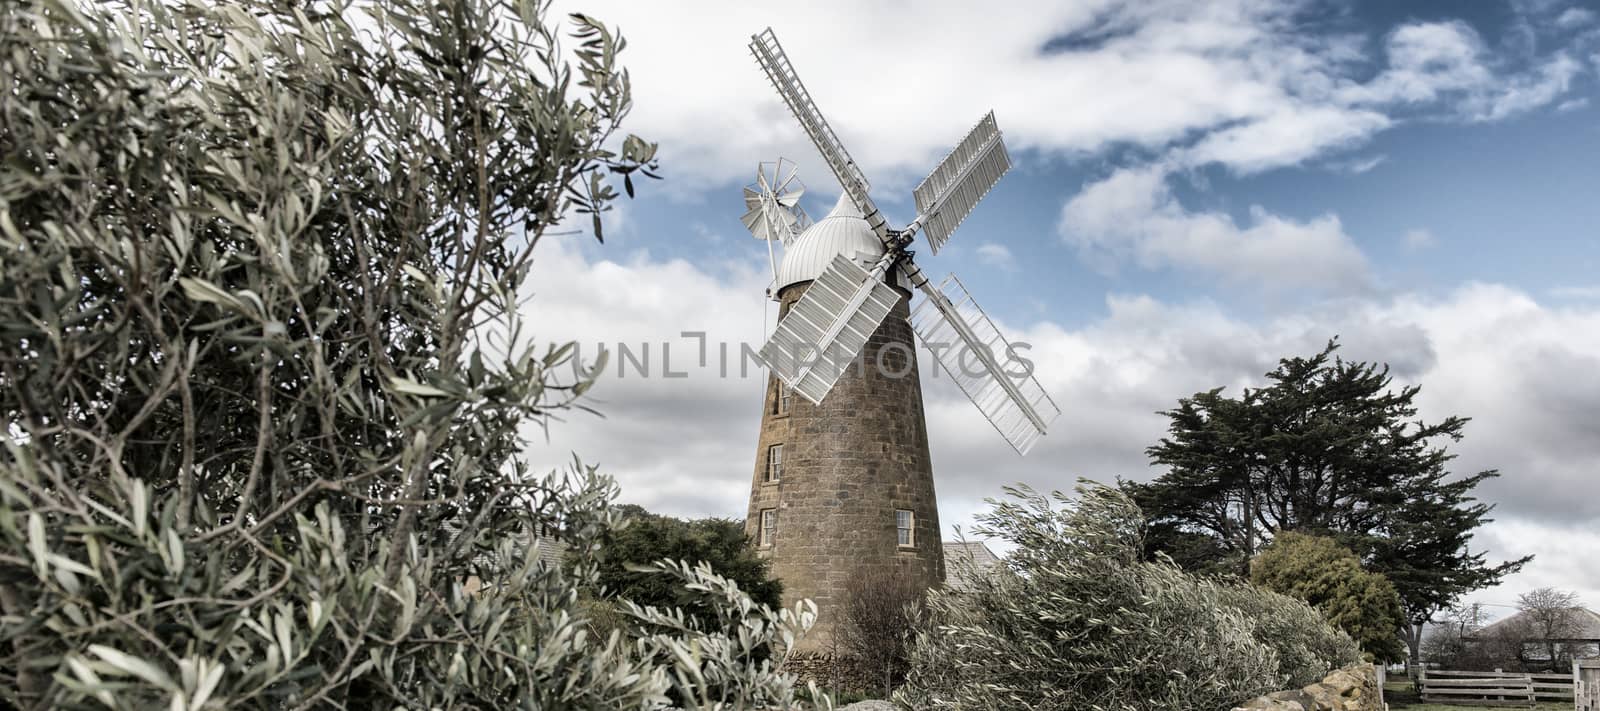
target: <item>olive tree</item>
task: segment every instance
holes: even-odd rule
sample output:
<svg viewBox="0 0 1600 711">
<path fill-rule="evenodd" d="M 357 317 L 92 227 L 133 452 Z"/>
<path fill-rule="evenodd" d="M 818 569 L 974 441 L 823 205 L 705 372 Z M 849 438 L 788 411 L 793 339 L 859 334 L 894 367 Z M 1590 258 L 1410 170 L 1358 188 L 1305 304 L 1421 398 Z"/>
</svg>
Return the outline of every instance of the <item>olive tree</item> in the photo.
<svg viewBox="0 0 1600 711">
<path fill-rule="evenodd" d="M 617 131 L 631 105 L 621 37 L 593 18 L 571 15 L 568 34 L 539 1 L 244 2 L 19 0 L 0 4 L 0 549 L 0 700 L 21 708 L 612 708 L 793 706 L 793 681 L 750 653 L 761 645 L 787 646 L 812 613 L 761 608 L 710 569 L 657 565 L 712 602 L 715 630 L 673 612 L 625 608 L 629 633 L 596 638 L 582 617 L 577 593 L 596 573 L 588 555 L 615 516 L 611 480 L 578 462 L 568 471 L 539 476 L 519 461 L 520 430 L 580 401 L 595 370 L 571 367 L 573 347 L 535 344 L 517 317 L 536 245 L 563 217 L 592 223 L 654 163 L 655 146 Z M 531 542 L 538 533 L 562 538 L 578 555 L 566 566 L 540 565 Z"/>
<path fill-rule="evenodd" d="M 1355 661 L 1356 646 L 1300 601 L 1186 573 L 1164 557 L 1144 561 L 1144 517 L 1128 496 L 1112 488 L 1085 481 L 1074 498 L 1058 492 L 1048 497 L 1022 487 L 978 516 L 977 533 L 1009 542 L 1014 548 L 999 567 L 973 579 L 969 590 L 933 590 L 910 652 L 910 672 L 895 699 L 916 709 L 1095 709 L 1125 711 L 1144 709 L 1224 709 L 1257 695 L 1319 679 L 1331 668 Z"/>
</svg>

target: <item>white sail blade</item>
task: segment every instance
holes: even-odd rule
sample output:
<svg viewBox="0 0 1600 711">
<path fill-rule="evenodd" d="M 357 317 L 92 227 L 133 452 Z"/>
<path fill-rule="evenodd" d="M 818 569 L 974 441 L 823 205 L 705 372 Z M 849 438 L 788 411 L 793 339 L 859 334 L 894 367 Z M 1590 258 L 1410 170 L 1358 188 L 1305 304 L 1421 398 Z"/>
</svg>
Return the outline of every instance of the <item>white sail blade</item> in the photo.
<svg viewBox="0 0 1600 711">
<path fill-rule="evenodd" d="M 755 182 L 743 188 L 743 198 L 747 211 L 741 217 L 741 221 L 754 238 L 770 242 L 776 240 L 785 245 L 790 244 L 812 222 L 798 203 L 805 192 L 805 186 L 797 178 L 798 168 L 793 164 L 780 157 L 776 162 L 764 162 L 759 165 Z"/>
<path fill-rule="evenodd" d="M 779 323 L 773 335 L 759 352 L 758 357 L 775 374 L 794 390 L 818 405 L 846 370 L 853 365 L 867 342 L 901 298 L 901 294 L 882 280 L 886 260 L 870 272 L 840 254 L 817 278 Z"/>
<path fill-rule="evenodd" d="M 749 46 L 758 63 L 837 178 L 845 191 L 880 239 L 886 243 L 889 239 L 885 220 L 869 196 L 869 183 L 820 112 L 796 74 L 770 27 L 753 37 Z"/>
<path fill-rule="evenodd" d="M 782 243 L 787 247 L 807 229 L 814 223 L 802 207 L 796 204 L 789 210 L 794 219 L 789 224 L 789 228 L 786 234 L 782 235 Z"/>
<path fill-rule="evenodd" d="M 973 300 L 953 273 L 935 290 L 914 266 L 909 266 L 908 275 L 927 297 L 912 312 L 912 326 L 925 345 L 932 346 L 943 369 L 1019 454 L 1026 454 L 1061 412 L 1031 373 L 1031 367 L 1015 361 L 1011 345 Z"/>
<path fill-rule="evenodd" d="M 950 236 L 976 205 L 1012 166 L 994 117 L 991 110 L 913 192 L 923 230 L 934 253 L 938 253 Z"/>
</svg>

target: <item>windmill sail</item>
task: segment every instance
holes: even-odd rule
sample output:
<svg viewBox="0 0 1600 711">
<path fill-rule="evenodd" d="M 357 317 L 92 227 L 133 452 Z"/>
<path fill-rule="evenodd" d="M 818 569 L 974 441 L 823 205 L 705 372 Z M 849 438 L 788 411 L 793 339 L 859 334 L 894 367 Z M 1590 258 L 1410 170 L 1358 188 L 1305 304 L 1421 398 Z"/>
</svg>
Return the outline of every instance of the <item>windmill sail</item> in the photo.
<svg viewBox="0 0 1600 711">
<path fill-rule="evenodd" d="M 927 297 L 912 312 L 912 327 L 924 343 L 946 346 L 937 351 L 937 358 L 944 370 L 1019 454 L 1025 455 L 1061 412 L 1030 372 L 1007 372 L 998 359 L 1012 356 L 1011 346 L 954 275 L 949 276 L 935 289 L 914 265 L 907 263 L 908 275 Z M 1010 370 L 1017 371 L 1021 366 L 1012 363 Z"/>
<path fill-rule="evenodd" d="M 987 193 L 1012 166 L 994 116 L 991 110 L 913 192 L 923 230 L 933 251 L 936 255 L 955 230 Z"/>
<path fill-rule="evenodd" d="M 871 272 L 839 254 L 823 271 L 779 323 L 773 335 L 759 352 L 758 358 L 789 386 L 812 402 L 819 404 L 846 370 L 853 365 L 867 342 L 901 298 L 900 293 L 880 278 L 891 257 L 886 255 Z"/>
<path fill-rule="evenodd" d="M 775 240 L 787 246 L 812 222 L 799 203 L 806 191 L 805 186 L 797 178 L 798 167 L 781 157 L 777 162 L 759 164 L 755 182 L 743 189 L 743 197 L 747 212 L 741 216 L 741 222 L 755 238 L 767 241 Z M 769 165 L 773 174 L 768 175 Z"/>
<path fill-rule="evenodd" d="M 869 196 L 869 183 L 820 112 L 796 74 L 772 30 L 768 29 L 753 37 L 749 46 L 758 63 L 837 178 L 846 193 L 865 217 L 880 240 L 887 244 L 889 240 L 886 222 Z"/>
</svg>

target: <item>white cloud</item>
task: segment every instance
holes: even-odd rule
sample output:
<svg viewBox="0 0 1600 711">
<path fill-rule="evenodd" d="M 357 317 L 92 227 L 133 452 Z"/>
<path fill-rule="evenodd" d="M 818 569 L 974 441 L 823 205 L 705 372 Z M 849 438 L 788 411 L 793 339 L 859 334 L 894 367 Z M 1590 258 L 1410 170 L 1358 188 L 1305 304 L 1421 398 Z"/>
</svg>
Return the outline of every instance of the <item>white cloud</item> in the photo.
<svg viewBox="0 0 1600 711">
<path fill-rule="evenodd" d="M 1336 93 L 1337 100 L 1353 106 L 1395 106 L 1437 110 L 1446 115 L 1469 121 L 1499 121 L 1549 104 L 1568 91 L 1573 79 L 1582 69 L 1582 64 L 1561 50 L 1535 62 L 1531 68 L 1513 71 L 1498 66 L 1509 61 L 1495 57 L 1475 30 L 1461 20 L 1402 25 L 1390 34 L 1386 46 L 1388 66 L 1369 82 L 1347 84 Z"/>
<path fill-rule="evenodd" d="M 1491 122 L 1526 112 L 1549 104 L 1567 92 L 1574 77 L 1583 70 L 1581 63 L 1569 56 L 1561 55 L 1540 66 L 1535 72 L 1515 77 L 1505 84 L 1485 102 L 1486 106 L 1473 118 Z"/>
<path fill-rule="evenodd" d="M 1581 97 L 1561 102 L 1555 109 L 1559 112 L 1564 113 L 1581 109 L 1587 107 L 1590 102 L 1588 97 Z"/>
<path fill-rule="evenodd" d="M 569 412 L 545 433 L 530 429 L 529 459 L 541 469 L 561 468 L 574 452 L 619 478 L 623 485 L 623 499 L 674 515 L 739 515 L 743 510 L 755 443 L 757 400 L 766 375 L 754 361 L 741 360 L 741 343 L 758 348 L 776 315 L 763 295 L 768 279 L 766 260 L 745 264 L 695 265 L 680 260 L 660 261 L 638 252 L 621 261 L 586 259 L 577 249 L 556 239 L 539 245 L 523 316 L 529 333 L 549 342 L 577 341 L 586 360 L 603 347 L 610 351 L 610 363 L 585 403 L 601 413 Z M 700 338 L 682 336 L 685 331 L 706 333 L 706 365 L 700 365 Z M 634 362 L 643 358 L 647 375 L 641 376 Z M 632 353 L 632 360 L 621 357 L 621 347 Z M 668 370 L 685 377 L 667 377 Z"/>
<path fill-rule="evenodd" d="M 1168 304 L 1143 295 L 1109 296 L 1103 317 L 1071 330 L 1049 322 L 1000 325 L 1016 341 L 1030 343 L 1041 381 L 1064 413 L 1029 457 L 1018 459 L 943 374 L 924 361 L 925 407 L 944 525 L 965 524 L 1005 482 L 1023 481 L 1044 489 L 1068 489 L 1079 475 L 1104 480 L 1152 478 L 1143 450 L 1163 434 L 1165 421 L 1155 413 L 1186 395 L 1223 384 L 1232 390 L 1259 383 L 1278 357 L 1310 353 L 1338 334 L 1348 358 L 1389 362 L 1399 384 L 1421 383 L 1421 416 L 1430 420 L 1457 414 L 1472 417 L 1451 467 L 1462 473 L 1497 468 L 1505 474 L 1481 487 L 1482 499 L 1498 504 L 1495 519 L 1473 545 L 1499 560 L 1536 552 L 1541 558 L 1501 589 L 1484 592 L 1482 599 L 1514 598 L 1517 592 L 1546 584 L 1575 588 L 1600 601 L 1600 580 L 1579 570 L 1574 554 L 1600 523 L 1600 500 L 1574 494 L 1593 488 L 1594 464 L 1600 457 L 1600 353 L 1600 303 L 1542 302 L 1507 287 L 1478 284 L 1444 294 L 1341 299 L 1261 322 L 1246 321 L 1207 301 Z M 743 516 L 752 474 L 764 373 L 738 377 L 737 345 L 727 377 L 719 376 L 716 342 L 760 342 L 767 305 L 762 295 L 762 264 L 699 266 L 636 255 L 619 262 L 586 259 L 553 241 L 542 245 L 527 316 L 541 339 L 651 345 L 651 377 L 605 375 L 590 400 L 606 417 L 572 413 L 529 447 L 528 456 L 541 467 L 559 467 L 575 452 L 620 478 L 624 499 L 675 515 Z M 711 348 L 706 368 L 698 367 L 694 340 L 679 336 L 681 330 L 707 330 Z M 689 372 L 686 378 L 660 378 L 662 341 L 671 342 L 672 370 Z"/>
<path fill-rule="evenodd" d="M 1372 170 L 1387 161 L 1387 155 L 1379 154 L 1373 156 L 1343 160 L 1329 161 L 1325 166 L 1331 170 L 1351 175 L 1363 174 Z"/>
<path fill-rule="evenodd" d="M 755 161 L 782 155 L 798 160 L 813 187 L 827 189 L 826 171 L 748 54 L 749 34 L 772 25 L 821 110 L 880 189 L 898 192 L 920 178 L 985 109 L 994 108 L 1013 148 L 1082 155 L 1129 143 L 1160 151 L 1193 147 L 1192 159 L 1218 161 L 1245 173 L 1291 164 L 1359 144 L 1395 122 L 1395 111 L 1422 108 L 1467 120 L 1494 120 L 1549 103 L 1564 94 L 1579 65 L 1561 52 L 1535 58 L 1532 70 L 1497 57 L 1464 23 L 1411 23 L 1389 33 L 1380 58 L 1370 57 L 1362 36 L 1311 34 L 1298 15 L 1305 3 L 1094 0 L 1090 2 L 943 3 L 908 6 L 827 0 L 817 3 L 759 4 L 725 2 L 688 11 L 672 4 L 596 0 L 583 11 L 620 26 L 630 43 L 623 59 L 632 75 L 636 106 L 627 128 L 661 142 L 672 191 L 689 192 L 742 179 Z M 1360 76 L 1371 59 L 1381 59 L 1382 71 L 1369 80 Z M 916 41 L 885 43 L 886 32 Z"/>
<path fill-rule="evenodd" d="M 976 249 L 976 254 L 980 262 L 1004 271 L 1011 272 L 1017 270 L 1016 260 L 1010 249 L 1003 245 L 992 242 L 986 242 L 979 245 Z"/>
<path fill-rule="evenodd" d="M 1554 24 L 1563 29 L 1574 29 L 1592 24 L 1597 16 L 1593 11 L 1577 7 L 1566 8 L 1557 18 Z"/>
<path fill-rule="evenodd" d="M 1403 236 L 1403 244 L 1408 251 L 1417 251 L 1435 246 L 1437 243 L 1437 238 L 1428 230 L 1420 228 L 1416 228 L 1407 231 Z"/>
<path fill-rule="evenodd" d="M 1298 163 L 1339 148 L 1356 145 L 1391 124 L 1390 119 L 1379 112 L 1343 107 L 1288 104 L 1280 110 L 1248 122 L 1209 134 L 1195 145 L 1181 153 L 1182 162 L 1198 165 L 1217 163 L 1229 166 L 1241 173 L 1251 173 Z"/>
<path fill-rule="evenodd" d="M 1165 167 L 1151 166 L 1137 169 L 1123 169 L 1087 187 L 1063 206 L 1058 230 L 1067 243 L 1077 247 L 1086 259 L 1106 269 L 1127 260 L 1147 269 L 1175 268 L 1217 276 L 1228 282 L 1271 289 L 1308 287 L 1342 291 L 1363 290 L 1371 284 L 1367 260 L 1342 228 L 1337 216 L 1327 215 L 1303 222 L 1274 215 L 1259 207 L 1252 208 L 1250 224 L 1241 226 L 1226 213 L 1189 211 L 1171 194 Z"/>
</svg>

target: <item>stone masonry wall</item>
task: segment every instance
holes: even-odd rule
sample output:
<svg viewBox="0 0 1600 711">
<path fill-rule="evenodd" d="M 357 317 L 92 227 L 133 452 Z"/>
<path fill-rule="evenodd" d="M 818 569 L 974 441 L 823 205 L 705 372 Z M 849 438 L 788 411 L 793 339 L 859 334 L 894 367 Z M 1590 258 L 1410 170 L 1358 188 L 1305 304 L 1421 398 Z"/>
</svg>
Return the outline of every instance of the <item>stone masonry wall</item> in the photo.
<svg viewBox="0 0 1600 711">
<path fill-rule="evenodd" d="M 782 671 L 793 674 L 802 682 L 815 682 L 820 688 L 862 690 L 879 688 L 881 681 L 864 672 L 854 658 L 827 652 L 796 652 L 783 660 Z"/>
<path fill-rule="evenodd" d="M 907 293 L 864 347 L 865 368 L 849 368 L 819 406 L 794 394 L 786 414 L 777 412 L 781 381 L 768 378 L 747 519 L 747 534 L 759 541 L 762 510 L 776 511 L 776 536 L 760 553 L 772 560 L 772 571 L 783 583 L 786 606 L 807 597 L 818 605 L 817 626 L 797 644 L 796 652 L 819 652 L 832 646 L 834 610 L 850 580 L 865 569 L 894 566 L 932 586 L 943 582 L 944 570 L 938 515 L 908 306 Z M 904 547 L 897 544 L 895 509 L 914 511 L 914 546 Z M 782 476 L 775 482 L 764 481 L 770 445 L 783 443 Z M 780 318 L 802 295 L 809 282 L 788 287 L 781 294 Z M 881 356 L 884 371 L 905 375 L 889 378 L 876 366 Z"/>
<path fill-rule="evenodd" d="M 1253 699 L 1237 707 L 1232 711 L 1385 711 L 1386 705 L 1382 702 L 1376 671 L 1372 664 L 1359 663 L 1335 671 L 1322 681 L 1297 690 L 1281 691 Z"/>
</svg>

